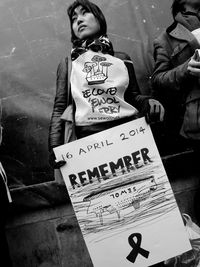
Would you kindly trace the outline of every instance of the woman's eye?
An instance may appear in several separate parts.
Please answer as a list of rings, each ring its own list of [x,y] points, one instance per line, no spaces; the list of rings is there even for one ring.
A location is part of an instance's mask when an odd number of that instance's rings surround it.
[[[83,9],[82,12],[83,15],[89,12],[85,9]]]
[[[76,21],[77,17],[72,17],[72,23],[74,23]]]

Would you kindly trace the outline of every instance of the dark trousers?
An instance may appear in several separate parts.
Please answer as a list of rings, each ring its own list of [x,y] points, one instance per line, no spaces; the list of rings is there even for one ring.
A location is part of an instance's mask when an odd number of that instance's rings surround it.
[[[194,151],[194,157],[193,166],[200,175],[200,144],[200,140],[193,140],[191,141],[190,142],[191,146]],[[195,217],[199,226],[200,226],[200,176],[199,178],[198,187],[195,193],[194,198],[194,209]]]

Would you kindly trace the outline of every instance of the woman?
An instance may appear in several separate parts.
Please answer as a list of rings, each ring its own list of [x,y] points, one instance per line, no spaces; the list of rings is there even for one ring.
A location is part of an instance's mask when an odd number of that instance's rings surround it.
[[[162,121],[163,120],[164,110],[161,104],[157,101],[147,96],[140,95],[139,89],[135,75],[133,64],[129,57],[124,53],[114,52],[112,44],[107,36],[107,26],[105,18],[98,6],[87,0],[78,0],[68,7],[68,14],[71,25],[71,36],[72,46],[71,57],[72,65],[70,80],[71,94],[73,99],[74,107],[75,129],[77,138],[81,138],[98,132],[131,120],[138,118],[140,114],[149,116],[150,119],[156,116]],[[67,99],[68,93],[67,85],[68,81],[68,71],[66,63],[66,58],[59,65],[57,75],[57,88],[53,111],[50,125],[49,138],[50,162],[54,168],[59,168],[64,162],[55,163],[55,157],[53,153],[53,148],[64,143],[64,123],[60,118],[66,108],[69,99]]]

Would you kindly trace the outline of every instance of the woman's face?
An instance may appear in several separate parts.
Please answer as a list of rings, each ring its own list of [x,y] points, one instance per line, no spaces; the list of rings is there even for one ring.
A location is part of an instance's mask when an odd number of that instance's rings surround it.
[[[93,37],[97,35],[100,30],[100,26],[98,21],[93,14],[93,13],[86,11],[83,6],[78,6],[74,11],[72,17],[72,29],[75,35],[78,39],[83,39]]]

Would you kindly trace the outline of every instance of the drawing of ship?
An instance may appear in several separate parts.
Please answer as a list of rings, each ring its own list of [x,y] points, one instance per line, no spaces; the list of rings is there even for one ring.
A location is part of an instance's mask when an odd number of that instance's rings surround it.
[[[86,81],[87,80],[89,85],[97,84],[101,84],[104,83],[107,78],[104,73],[98,72],[100,73],[95,72],[94,75],[89,76],[91,77],[86,77]]]
[[[155,179],[153,175],[150,176],[136,181],[128,181],[127,183],[123,183],[123,186],[119,184],[111,187],[113,188],[106,188],[102,190],[97,190],[93,192],[87,196],[82,200],[85,202],[89,202],[89,207],[88,205],[87,213],[94,213],[99,219],[101,224],[103,224],[103,214],[107,212],[111,214],[112,213],[117,213],[117,219],[120,219],[120,211],[127,208],[132,206],[135,210],[140,208],[140,203],[150,197],[151,193],[157,189],[157,185]]]

